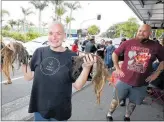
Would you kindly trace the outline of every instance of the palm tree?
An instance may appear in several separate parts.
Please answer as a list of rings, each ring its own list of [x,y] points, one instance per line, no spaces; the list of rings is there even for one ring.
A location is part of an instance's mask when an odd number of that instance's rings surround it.
[[[70,10],[70,18],[72,18],[72,15],[73,11],[77,10],[77,9],[81,8],[80,2],[77,1],[73,3],[64,3],[65,7],[66,5]],[[71,35],[71,21],[69,24],[69,38]]]
[[[30,15],[30,14],[34,14],[34,12],[30,9],[32,8],[28,8],[26,9],[22,7],[21,8],[22,12],[24,15],[24,16],[23,29],[25,33],[25,25],[27,22],[26,17]]]
[[[18,19],[16,22],[18,32],[19,30],[20,32],[20,26],[23,25],[24,21],[25,20]]]
[[[13,26],[16,25],[16,21],[12,19],[8,21],[8,23],[11,27],[12,31],[13,30]]]
[[[65,21],[66,25],[66,36],[67,38],[67,34],[68,24],[72,21],[76,19],[72,18],[71,18],[67,16],[64,21]]]
[[[3,18],[6,14],[7,15],[9,16],[10,14],[7,10],[3,9],[1,11],[2,23],[4,21]]]
[[[66,9],[62,6],[61,6],[57,7],[57,8],[55,12],[55,13],[57,17],[57,21],[60,21],[61,23],[61,17],[66,13]]]
[[[41,13],[48,5],[48,1],[32,1],[28,2],[31,3],[35,8],[39,10],[39,32],[40,34],[41,24]]]
[[[63,0],[53,0],[55,1],[51,1],[51,2],[54,7],[54,9],[55,13],[56,13],[56,11],[59,5],[60,6],[63,2]],[[55,14],[55,19],[53,16],[53,20],[57,20],[57,15]]]

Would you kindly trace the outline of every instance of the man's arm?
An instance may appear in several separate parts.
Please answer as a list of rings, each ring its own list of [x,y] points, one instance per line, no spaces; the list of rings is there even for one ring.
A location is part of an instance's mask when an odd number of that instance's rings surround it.
[[[160,74],[164,69],[164,61],[161,61],[156,71],[145,80],[147,82],[151,82],[158,78],[158,77]]]
[[[112,61],[113,59],[114,66],[116,69],[117,71],[117,69],[120,70],[120,68],[118,62],[118,57],[116,53],[114,51],[112,55]]]
[[[125,42],[116,49],[114,51],[112,54],[112,58],[114,65],[114,66],[116,69],[116,74],[120,77],[124,77],[125,75],[120,68],[118,62],[119,62],[118,57],[126,48],[127,42]]]
[[[83,69],[80,75],[77,79],[75,83],[73,83],[73,87],[77,90],[80,90],[85,84],[88,78],[88,76],[92,66],[96,61],[96,57],[93,58],[91,55],[91,54],[87,55],[86,55],[84,59]]]

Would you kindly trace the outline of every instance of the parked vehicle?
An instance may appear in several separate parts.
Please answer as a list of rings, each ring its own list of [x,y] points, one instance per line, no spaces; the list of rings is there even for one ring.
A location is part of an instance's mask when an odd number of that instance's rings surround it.
[[[24,43],[24,46],[28,52],[31,57],[32,57],[33,54],[37,48],[41,47],[48,46],[48,36],[41,36],[43,37],[39,37],[31,41]],[[63,47],[67,47],[67,48],[71,49],[72,43],[73,45],[74,40],[65,40],[63,43]]]
[[[40,47],[43,47],[49,45],[47,44],[48,40],[48,37],[46,36],[41,36],[43,37],[39,37],[31,41],[25,43],[24,46],[28,52],[30,56],[32,56],[36,49]]]

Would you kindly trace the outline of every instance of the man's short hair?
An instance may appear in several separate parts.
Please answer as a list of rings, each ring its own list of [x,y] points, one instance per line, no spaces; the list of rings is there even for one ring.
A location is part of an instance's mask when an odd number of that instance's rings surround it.
[[[109,44],[112,44],[112,40],[111,41],[110,39]]]
[[[94,42],[96,40],[92,38],[91,37],[90,42]]]

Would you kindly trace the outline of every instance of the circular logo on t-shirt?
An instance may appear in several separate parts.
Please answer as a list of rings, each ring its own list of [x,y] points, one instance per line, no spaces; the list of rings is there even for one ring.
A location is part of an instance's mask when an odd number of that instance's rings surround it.
[[[60,68],[60,64],[59,60],[53,57],[47,57],[49,58],[45,58],[41,63],[40,68],[41,72],[45,75],[53,75],[57,73],[58,72]]]

